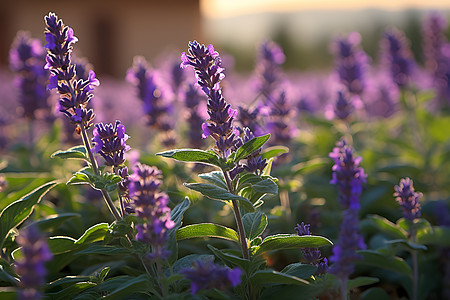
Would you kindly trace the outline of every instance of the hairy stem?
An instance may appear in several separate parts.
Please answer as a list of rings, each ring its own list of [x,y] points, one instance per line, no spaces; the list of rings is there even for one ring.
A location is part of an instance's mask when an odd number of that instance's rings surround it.
[[[80,124],[81,132],[84,145],[85,146],[95,175],[100,176],[100,173],[95,159],[92,152],[87,134],[84,124]],[[122,219],[111,198],[106,189],[101,189],[102,194],[105,201],[108,207],[115,218],[116,220],[120,220]]]
[[[249,252],[244,228],[241,215],[238,204],[237,200],[232,200],[232,204],[237,226],[239,237],[239,239],[241,246],[243,257],[245,259],[249,259]],[[234,190],[232,186],[230,177],[228,172],[222,170],[223,173],[226,180],[227,185],[229,192],[234,194]]]

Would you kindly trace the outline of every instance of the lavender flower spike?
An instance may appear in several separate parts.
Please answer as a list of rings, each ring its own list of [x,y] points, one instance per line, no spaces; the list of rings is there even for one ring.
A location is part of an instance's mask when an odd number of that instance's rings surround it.
[[[125,143],[129,137],[125,132],[125,127],[120,121],[116,121],[115,125],[109,124],[98,123],[93,131],[93,138],[94,146],[91,150],[100,154],[105,160],[107,166],[112,166],[116,169],[117,167],[125,162],[124,153],[132,148]]]
[[[94,86],[98,86],[100,83],[95,77],[94,71],[90,70],[89,75],[87,80],[80,79],[76,80],[76,76],[75,65],[72,64],[71,59],[72,45],[79,40],[73,34],[73,29],[64,25],[62,20],[57,18],[54,12],[45,17],[46,26],[45,33],[47,43],[45,47],[48,51],[46,62],[45,69],[49,69],[51,74],[49,78],[50,84],[48,84],[47,89],[56,89],[60,95],[59,103],[61,107],[61,111],[75,123],[82,124],[88,129],[92,124],[92,121],[95,115],[91,109],[86,109],[87,103],[92,99],[93,95]]]
[[[186,278],[191,281],[191,290],[192,294],[196,294],[200,290],[211,289],[216,288],[220,290],[226,290],[228,286],[236,287],[241,281],[242,270],[240,268],[230,269],[229,268],[214,264],[210,261],[196,261],[192,263],[192,268],[186,268],[181,270],[180,273],[184,274]]]
[[[181,56],[182,63],[179,67],[184,68],[191,66],[195,71],[195,75],[197,79],[197,83],[202,89],[208,98],[208,104],[207,104],[209,119],[204,122],[202,126],[204,139],[210,135],[216,140],[216,150],[225,157],[228,155],[231,150],[235,147],[239,140],[238,134],[232,124],[237,114],[237,110],[231,108],[230,104],[227,103],[223,97],[220,86],[220,81],[225,77],[221,64],[221,60],[218,53],[211,44],[208,47],[195,41],[189,43],[189,48],[187,53],[183,52]]]
[[[400,180],[400,184],[394,187],[396,200],[402,207],[403,215],[405,219],[409,220],[413,220],[417,218],[420,218],[421,214],[421,207],[419,203],[419,198],[421,198],[423,194],[418,192],[414,192],[413,181],[409,178],[405,178]]]
[[[31,38],[29,33],[20,31],[17,35],[11,47],[9,55],[10,61],[10,66],[11,70],[17,73],[16,82],[20,92],[19,101],[23,110],[23,115],[29,119],[35,119],[35,112],[39,109],[45,109],[50,113],[50,106],[48,102],[49,93],[46,90],[46,82],[48,78],[48,72],[42,67],[45,62],[45,52],[39,39],[35,39]]]
[[[259,51],[258,62],[256,69],[257,76],[259,80],[257,84],[257,91],[262,94],[267,98],[271,96],[276,89],[280,81],[281,75],[281,66],[285,61],[285,56],[280,46],[272,41],[266,41],[262,43]]]
[[[408,42],[403,32],[397,29],[393,28],[394,29],[387,30],[384,34],[383,47],[385,64],[389,66],[392,79],[399,87],[403,87],[408,84],[409,81],[415,66],[415,63],[411,52],[409,48]]]
[[[38,290],[45,282],[44,280],[46,273],[44,262],[51,260],[52,256],[47,243],[41,236],[40,232],[36,226],[32,225],[22,230],[16,239],[18,244],[22,247],[21,251],[23,255],[23,258],[17,262],[15,270],[20,277],[19,285],[21,289],[18,299],[22,300],[31,300],[40,299],[42,295]]]
[[[129,195],[135,210],[138,224],[136,226],[137,231],[136,240],[148,244],[152,246],[153,252],[147,256],[151,259],[164,259],[169,255],[169,251],[165,248],[168,238],[168,231],[176,225],[170,218],[170,208],[168,207],[169,199],[167,195],[158,189],[161,183],[161,171],[156,168],[144,165],[138,163],[133,169],[134,173],[128,177]]]
[[[346,144],[345,140],[341,140],[328,156],[334,160],[335,164],[332,168],[333,172],[332,177],[331,184],[337,184],[339,191],[339,201],[344,209],[352,208],[353,209],[359,209],[359,198],[362,192],[362,184],[366,182],[366,178],[367,176],[359,165],[362,159],[361,157],[354,157],[353,148]]]
[[[327,258],[322,259],[320,250],[317,248],[302,248],[303,259],[307,263],[318,267],[316,274],[325,274],[328,268],[328,262]],[[299,236],[311,235],[310,229],[310,225],[303,222],[299,224],[294,228]]]
[[[332,46],[332,50],[336,58],[336,71],[340,80],[346,87],[350,93],[360,95],[364,90],[366,86],[365,78],[369,60],[367,55],[360,47],[361,37],[358,32],[354,32],[343,38],[338,38]]]

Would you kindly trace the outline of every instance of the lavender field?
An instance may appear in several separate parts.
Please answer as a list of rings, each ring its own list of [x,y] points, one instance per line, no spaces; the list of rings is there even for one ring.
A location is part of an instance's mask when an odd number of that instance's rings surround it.
[[[50,12],[42,19],[42,37],[19,31],[9,49],[9,70],[0,70],[0,299],[415,299],[450,299],[450,59],[449,22],[442,13],[430,11],[421,22],[421,57],[413,56],[411,40],[401,29],[387,25],[377,42],[376,57],[369,56],[363,47],[364,35],[358,32],[343,33],[328,42],[333,59],[333,70],[294,71],[284,69],[287,57],[282,47],[271,39],[262,40],[255,53],[256,61],[251,73],[237,72],[232,55],[207,41],[186,40],[186,47],[155,62],[137,55],[121,79],[99,77],[88,57],[77,57],[77,42],[84,40],[75,27],[63,22],[64,16]]]

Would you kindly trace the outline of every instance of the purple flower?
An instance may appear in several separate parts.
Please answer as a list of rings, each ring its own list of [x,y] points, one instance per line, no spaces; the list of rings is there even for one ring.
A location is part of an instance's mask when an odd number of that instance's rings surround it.
[[[218,52],[214,50],[212,45],[206,46],[195,41],[189,43],[189,48],[187,53],[183,52],[181,56],[182,62],[180,66],[183,68],[190,66],[195,70],[195,74],[198,84],[206,95],[208,99],[207,110],[209,117],[202,125],[204,137],[211,135],[216,142],[216,149],[222,156],[226,157],[239,141],[239,137],[236,134],[235,129],[232,123],[237,114],[237,110],[232,109],[230,105],[223,98],[220,86],[220,81],[225,77]]]
[[[19,101],[23,110],[23,116],[29,119],[35,119],[35,114],[37,110],[44,109],[50,112],[50,106],[48,102],[49,94],[46,89],[46,82],[49,75],[47,70],[43,68],[45,61],[45,51],[41,44],[40,40],[31,38],[28,32],[19,31],[16,36],[9,52],[10,68],[17,74],[16,79],[16,83],[20,93]],[[52,83],[54,84],[54,79]]]
[[[317,248],[302,248],[302,252],[304,261],[308,264],[310,264],[318,267],[316,274],[322,274],[326,273],[328,266],[328,261],[325,257],[322,261],[321,253],[319,249]],[[302,236],[307,235],[311,235],[310,229],[310,225],[308,224],[304,224],[304,222],[303,222],[299,225],[298,223],[295,228],[297,235]]]
[[[72,44],[79,40],[73,34],[73,29],[64,25],[62,20],[58,18],[53,12],[44,18],[46,23],[45,34],[47,43],[44,47],[48,50],[47,52],[45,69],[50,70],[50,84],[46,87],[49,89],[56,89],[60,95],[60,110],[75,123],[79,124],[83,123],[86,128],[89,128],[92,124],[93,119],[95,115],[91,109],[87,109],[88,102],[93,98],[93,86],[98,86],[99,82],[95,77],[95,73],[91,70],[87,79],[76,79],[76,68],[71,59],[71,55],[73,48]]]
[[[358,209],[350,208],[343,211],[343,219],[341,224],[338,243],[333,248],[333,255],[329,258],[333,263],[330,269],[330,273],[334,274],[338,277],[342,279],[348,278],[354,272],[354,262],[360,259],[360,255],[356,254],[356,250],[361,249],[365,249],[366,247],[362,238],[358,233]]]
[[[285,56],[280,46],[273,42],[268,40],[262,43],[259,50],[258,61],[256,68],[256,74],[258,81],[257,85],[257,89],[258,93],[262,94],[266,97],[269,97],[277,88],[280,82],[281,76],[281,66],[285,61]]]
[[[362,161],[361,157],[354,157],[353,148],[346,144],[345,140],[341,140],[329,155],[335,162],[333,169],[333,176],[330,184],[338,184],[339,194],[339,203],[344,207],[343,219],[341,224],[338,243],[333,247],[333,254],[330,259],[334,263],[329,271],[344,280],[354,271],[354,262],[360,258],[355,251],[358,249],[365,249],[365,245],[363,239],[358,233],[358,212],[360,207],[359,200],[362,190],[362,185],[366,180],[366,175],[363,169],[358,164]]]
[[[415,67],[415,62],[410,51],[407,39],[404,34],[404,33],[394,28],[393,29],[387,30],[384,34],[384,38],[382,43],[382,47],[384,56],[385,64],[389,66],[390,72],[392,79],[399,87],[403,87],[408,84],[409,81]]]
[[[106,165],[116,168],[125,162],[124,153],[131,148],[125,143],[129,137],[125,132],[125,126],[120,123],[120,121],[116,121],[115,125],[109,124],[97,123],[93,131],[93,138],[94,146],[92,149],[93,152],[97,152],[105,159]]]
[[[196,148],[200,148],[204,145],[204,141],[202,137],[202,131],[198,130],[203,127],[203,122],[204,118],[200,111],[200,103],[203,97],[199,92],[198,88],[193,84],[186,84],[182,90],[183,94],[184,103],[187,109],[185,114],[188,125],[188,135],[189,139],[188,141],[191,147]]]
[[[169,199],[167,195],[159,190],[161,182],[161,171],[156,168],[138,163],[133,169],[133,174],[128,177],[129,183],[128,183],[130,199],[135,210],[137,221],[136,228],[138,232],[135,240],[148,244],[152,246],[152,253],[147,256],[151,259],[164,259],[169,255],[169,251],[165,248],[168,238],[168,231],[176,225],[170,218],[170,208],[168,207]]]
[[[191,281],[191,290],[192,294],[196,294],[200,290],[206,290],[215,288],[224,291],[230,286],[235,287],[241,282],[242,269],[238,268],[231,269],[215,264],[210,261],[199,261],[192,262],[192,268],[185,268],[180,271],[185,277]]]
[[[333,169],[331,184],[337,184],[339,191],[339,201],[344,209],[352,208],[353,209],[360,209],[359,199],[362,192],[362,186],[366,181],[367,176],[359,165],[362,159],[361,157],[354,157],[353,148],[349,145],[346,144],[345,140],[341,140],[335,145],[337,145],[328,156],[334,160],[335,164],[332,168]]]
[[[297,133],[297,129],[292,121],[295,116],[295,112],[290,104],[287,100],[285,91],[280,91],[279,93],[271,95],[267,100],[268,116],[268,121],[266,124],[266,129],[271,135],[271,140],[269,141],[269,145],[285,145],[289,144],[291,140],[295,137]]]
[[[157,75],[155,71],[151,69],[144,57],[140,56],[135,56],[132,67],[128,69],[126,77],[127,81],[134,85],[137,89],[139,98],[143,103],[143,109],[148,121],[147,125],[151,128],[164,133],[162,140],[162,143],[167,146],[173,146],[176,140],[174,134],[172,122],[169,119],[169,115],[171,111],[171,107],[166,103],[164,93],[163,91],[157,82]]]
[[[17,274],[20,276],[20,280],[19,285],[21,289],[19,293],[19,299],[41,299],[41,293],[37,290],[45,283],[44,279],[46,274],[45,263],[51,260],[52,256],[47,243],[45,239],[43,239],[38,229],[34,224],[20,231],[19,235],[16,239],[17,243],[22,247],[21,250],[23,257],[21,260],[17,261],[15,269]]]
[[[421,207],[418,199],[422,197],[422,193],[416,192],[414,191],[413,182],[410,178],[405,178],[400,180],[400,184],[394,187],[396,200],[402,207],[403,215],[405,219],[409,220],[413,220],[417,218],[420,218],[421,214]]]
[[[425,58],[425,62],[427,69],[434,73],[438,68],[438,61],[441,54],[441,49],[445,41],[445,30],[447,26],[445,17],[441,13],[437,12],[433,12],[427,15],[424,21],[422,30],[423,34],[423,51]]]
[[[336,71],[339,78],[340,82],[344,84],[350,93],[360,95],[364,90],[366,85],[365,78],[369,60],[367,54],[360,48],[361,37],[359,33],[354,32],[343,38],[338,38],[332,45],[332,50],[335,56],[336,62]]]

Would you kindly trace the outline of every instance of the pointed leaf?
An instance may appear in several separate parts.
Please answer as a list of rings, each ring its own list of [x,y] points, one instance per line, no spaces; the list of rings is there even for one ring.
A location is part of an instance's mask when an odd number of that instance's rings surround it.
[[[98,288],[101,291],[107,292],[106,296],[102,297],[102,299],[110,299],[108,300],[117,299],[121,300],[128,298],[135,293],[148,291],[149,279],[146,274],[144,274],[137,277],[125,276],[114,277],[103,282]]]
[[[189,188],[193,190],[197,191],[210,198],[216,200],[225,201],[236,200],[240,202],[244,207],[250,211],[254,211],[254,207],[248,199],[241,196],[235,195],[231,193],[227,190],[212,184],[198,183],[185,183],[184,185]]]
[[[361,221],[361,225],[360,225],[363,229],[367,229],[374,228],[377,232],[381,232],[385,234],[389,237],[395,239],[407,239],[407,232],[398,225],[389,221],[385,218],[377,215],[368,215],[365,219]]]
[[[361,260],[356,261],[356,264],[368,265],[385,269],[399,273],[407,276],[412,277],[412,271],[410,267],[403,259],[399,257],[395,257],[387,256],[377,251],[371,250],[358,250],[357,253],[362,256]]]
[[[54,229],[60,226],[65,221],[76,217],[80,217],[80,214],[74,213],[61,213],[63,214],[51,215],[37,221],[33,222],[33,224],[38,226],[41,231],[46,231],[50,229]]]
[[[317,270],[317,266],[306,264],[298,263],[294,263],[285,267],[281,272],[289,275],[299,277],[297,278],[307,279],[314,275]]]
[[[421,244],[429,245],[433,245],[445,247],[450,247],[450,227],[440,226],[433,226],[431,232],[423,232],[419,231],[417,235],[417,242]]]
[[[9,205],[1,212],[0,217],[0,250],[10,230],[21,224],[32,212],[35,205],[40,202],[43,196],[52,188],[56,185],[56,182],[49,182],[36,189],[22,198],[14,202]]]
[[[87,244],[92,243],[96,241],[103,240],[105,236],[108,231],[109,226],[108,223],[101,223],[94,225],[85,231],[85,232],[79,239],[74,242],[78,245],[83,244]]]
[[[211,152],[206,151],[198,149],[176,149],[157,153],[156,155],[159,155],[164,157],[171,158],[181,161],[186,162],[191,162],[202,163],[220,167],[220,161],[217,155]]]
[[[45,296],[49,296],[51,300],[52,299],[58,300],[61,299],[72,299],[77,295],[89,288],[97,286],[98,285],[92,282],[78,282],[58,292],[54,293],[49,293]]]
[[[91,245],[90,245],[86,248],[82,250],[75,253],[75,255],[83,255],[87,254],[91,255],[95,254],[100,255],[119,255],[123,256],[131,253],[128,249],[119,247],[105,245],[101,245],[93,244]]]
[[[269,159],[273,157],[276,157],[285,153],[287,153],[289,152],[289,148],[284,146],[274,146],[267,148],[264,152],[260,154],[261,158],[265,159]]]
[[[84,145],[78,145],[80,146],[76,146],[64,151],[60,150],[55,152],[51,155],[51,158],[56,158],[54,157],[65,159],[79,159],[89,161],[88,156],[87,158],[87,153],[86,149]]]
[[[241,268],[246,271],[248,271],[250,266],[251,266],[251,262],[248,260],[225,252],[218,249],[210,245],[206,245],[214,254],[217,257],[227,265],[230,267],[235,267],[237,266]]]
[[[269,236],[264,239],[260,246],[254,247],[254,254],[257,255],[267,251],[276,250],[286,249],[305,248],[315,248],[325,246],[330,246],[334,244],[325,237],[308,235],[302,236],[286,234],[279,234],[277,235]]]
[[[245,214],[242,218],[243,223],[247,238],[251,241],[263,233],[263,232],[267,226],[268,225],[267,216],[260,211],[257,211],[257,212]]]
[[[216,185],[224,189],[227,189],[227,186],[225,180],[221,171],[212,171],[214,172],[200,174],[198,175],[199,177],[208,181],[211,183]]]
[[[176,235],[176,239],[179,240],[202,237],[212,237],[224,239],[239,242],[238,233],[234,230],[230,228],[221,225],[209,223],[201,223],[199,224],[195,224],[186,226],[181,228],[177,230]]]
[[[247,142],[237,149],[236,154],[234,161],[237,162],[242,159],[252,154],[260,148],[269,140],[271,134],[267,134],[262,136],[256,137]]]
[[[253,185],[252,184],[252,189],[256,192],[265,193],[276,194],[274,195],[278,194],[278,186],[272,179],[268,178],[267,178],[263,180]]]
[[[185,197],[185,199],[174,207],[171,211],[171,220],[175,222],[175,226],[169,230],[168,236],[169,236],[168,240],[167,247],[170,252],[170,255],[168,259],[169,263],[173,263],[177,260],[178,256],[178,248],[177,241],[175,235],[177,230],[181,227],[182,223],[183,216],[185,212],[190,206],[190,201],[188,197]]]
[[[380,280],[379,278],[373,277],[360,276],[353,279],[348,280],[347,285],[347,289],[350,290],[362,286],[371,285],[379,282]]]
[[[300,278],[279,272],[270,270],[259,270],[254,275],[249,278],[250,282],[255,285],[277,284],[302,285],[309,285],[309,282]]]
[[[408,240],[402,239],[398,239],[394,240],[390,240],[386,241],[387,244],[394,245],[400,245],[406,249],[413,250],[420,250],[425,251],[428,249],[427,247],[423,245],[410,242]]]

